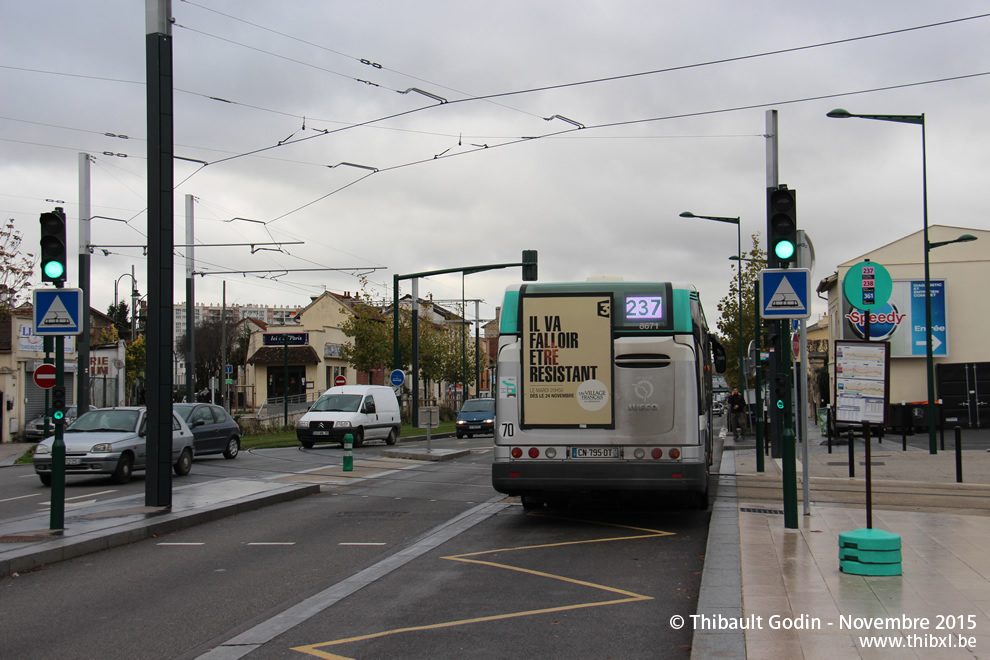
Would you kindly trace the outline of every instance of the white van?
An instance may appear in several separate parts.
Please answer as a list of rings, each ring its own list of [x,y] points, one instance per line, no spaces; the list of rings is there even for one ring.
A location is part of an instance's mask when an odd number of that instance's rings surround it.
[[[296,428],[297,437],[303,447],[310,448],[321,442],[343,443],[345,434],[352,434],[354,447],[360,447],[365,440],[382,439],[389,445],[395,445],[401,430],[399,405],[393,390],[385,386],[351,385],[332,387],[323,394],[297,423]]]

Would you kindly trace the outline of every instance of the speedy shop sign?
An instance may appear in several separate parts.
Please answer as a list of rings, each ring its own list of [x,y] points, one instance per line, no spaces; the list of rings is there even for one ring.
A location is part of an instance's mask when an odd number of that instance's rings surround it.
[[[926,357],[925,289],[924,280],[894,280],[889,302],[870,313],[870,340],[885,341],[891,342],[891,357]],[[944,280],[931,280],[933,341],[933,355],[938,356],[948,356],[948,330]],[[843,299],[842,339],[865,339],[865,312],[854,308]]]

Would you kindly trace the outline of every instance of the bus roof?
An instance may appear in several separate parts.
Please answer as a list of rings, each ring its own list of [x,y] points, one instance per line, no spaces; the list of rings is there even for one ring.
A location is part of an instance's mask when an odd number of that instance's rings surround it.
[[[700,301],[695,285],[683,282],[633,282],[621,280],[596,280],[583,282],[535,283],[519,283],[508,286],[504,297],[499,326],[499,333],[506,335],[521,333],[519,314],[521,296],[561,294],[560,295],[595,293],[610,294],[629,294],[650,292],[670,287],[673,308],[672,313],[672,324],[666,332],[692,332],[691,300]]]

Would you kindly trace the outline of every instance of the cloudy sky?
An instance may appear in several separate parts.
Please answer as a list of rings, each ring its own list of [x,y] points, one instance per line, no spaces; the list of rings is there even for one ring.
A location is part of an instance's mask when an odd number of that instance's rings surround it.
[[[632,280],[682,280],[698,285],[712,323],[732,276],[737,232],[729,224],[678,218],[679,212],[742,218],[743,250],[766,225],[766,110],[779,110],[779,181],[797,190],[799,226],[811,236],[817,254],[813,283],[835,271],[837,265],[922,228],[921,130],[917,125],[825,118],[835,106],[857,113],[922,114],[926,117],[930,223],[990,230],[990,15],[990,1],[863,1],[506,0],[500,1],[173,0],[175,155],[208,163],[175,161],[175,243],[185,243],[184,197],[195,196],[197,270],[221,273],[196,278],[197,301],[219,304],[224,280],[228,302],[302,306],[325,289],[391,297],[392,274],[520,261],[522,249],[538,249],[541,281],[569,281],[606,273]],[[77,251],[79,151],[92,154],[92,216],[92,227],[92,306],[102,310],[113,302],[113,282],[136,265],[139,290],[147,292],[146,260],[140,248],[146,241],[145,6],[137,0],[2,0],[0,50],[0,208],[36,249],[39,213],[61,204],[70,218],[70,250]],[[467,276],[464,295],[482,299],[481,316],[491,319],[504,287],[520,279],[518,267]],[[461,276],[445,274],[420,283],[420,294],[442,300],[461,298]],[[177,247],[175,302],[185,299],[183,250]],[[209,244],[285,242],[280,252]],[[232,274],[228,271],[267,269],[273,273]],[[826,309],[815,300],[813,320]],[[72,257],[69,286],[77,285]]]

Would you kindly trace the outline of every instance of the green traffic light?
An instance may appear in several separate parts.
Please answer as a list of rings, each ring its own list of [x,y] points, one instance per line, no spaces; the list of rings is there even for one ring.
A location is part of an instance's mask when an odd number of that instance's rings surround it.
[[[778,408],[779,409],[784,409],[784,404],[783,400],[777,400],[776,405]]]
[[[61,421],[64,417],[65,414],[64,411],[58,410],[53,413],[53,418],[57,421]]]
[[[779,259],[788,260],[792,258],[795,252],[795,247],[793,242],[787,240],[783,240],[776,243],[774,247],[774,253]]]
[[[63,277],[65,273],[65,265],[58,261],[50,261],[45,263],[43,267],[44,273],[47,278],[54,279],[59,279]]]

